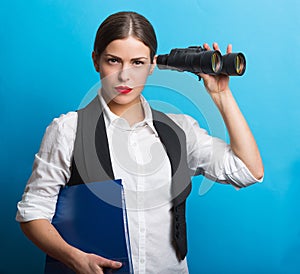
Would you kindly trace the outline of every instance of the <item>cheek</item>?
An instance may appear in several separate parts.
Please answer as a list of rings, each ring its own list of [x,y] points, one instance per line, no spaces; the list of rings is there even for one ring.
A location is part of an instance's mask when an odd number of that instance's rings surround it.
[[[100,77],[102,85],[107,87],[113,85],[117,82],[118,78],[118,70],[111,68],[102,68],[100,71]]]
[[[140,84],[143,85],[146,81],[149,75],[149,69],[139,69],[135,70],[132,74],[132,79],[135,80],[136,84]]]
[[[113,75],[114,73],[115,75],[117,70],[112,67],[104,66],[103,65],[100,69],[100,75],[101,79],[108,78],[108,77],[112,77]]]

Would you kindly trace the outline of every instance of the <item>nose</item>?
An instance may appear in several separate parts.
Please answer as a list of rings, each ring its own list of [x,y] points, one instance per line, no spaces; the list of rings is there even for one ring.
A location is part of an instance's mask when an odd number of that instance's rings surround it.
[[[122,69],[119,72],[118,77],[121,82],[125,82],[129,80],[130,78],[130,68],[128,66],[124,65],[123,65]]]

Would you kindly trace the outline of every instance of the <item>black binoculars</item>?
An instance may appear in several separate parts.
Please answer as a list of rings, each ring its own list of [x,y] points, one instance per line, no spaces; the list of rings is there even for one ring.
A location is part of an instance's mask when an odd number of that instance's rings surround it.
[[[157,60],[157,65],[159,69],[168,69],[180,71],[186,71],[194,73],[201,73],[215,75],[221,74],[228,75],[233,75],[240,76],[244,74],[246,67],[246,61],[245,56],[241,53],[232,53],[226,54],[222,56],[219,50],[206,50],[199,46],[192,46],[187,48],[176,48],[171,50],[169,54],[162,55],[158,55]]]

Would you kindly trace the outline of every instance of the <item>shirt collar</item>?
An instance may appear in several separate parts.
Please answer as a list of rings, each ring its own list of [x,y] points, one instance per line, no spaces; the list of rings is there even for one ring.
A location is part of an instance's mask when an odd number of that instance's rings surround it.
[[[108,106],[103,97],[101,93],[101,90],[98,91],[98,95],[102,108],[103,106],[103,111],[106,127],[107,129],[113,125],[126,130],[133,130],[136,128],[142,127],[143,126],[148,125],[155,134],[157,137],[158,135],[153,123],[152,111],[150,106],[146,99],[141,95],[140,97],[145,116],[144,120],[138,123],[131,127],[129,125],[127,121],[119,116],[113,113]]]

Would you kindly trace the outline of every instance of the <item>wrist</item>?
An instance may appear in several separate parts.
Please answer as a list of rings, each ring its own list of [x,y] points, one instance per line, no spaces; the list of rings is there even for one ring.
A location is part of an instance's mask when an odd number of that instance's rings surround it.
[[[211,93],[210,95],[215,104],[221,112],[222,111],[226,108],[226,107],[231,105],[234,100],[230,89],[228,88],[227,88],[223,90],[223,91]]]
[[[85,258],[86,253],[74,247],[71,247],[65,259],[64,263],[73,270],[76,271],[76,270],[81,268],[81,266],[83,263],[83,261]]]

